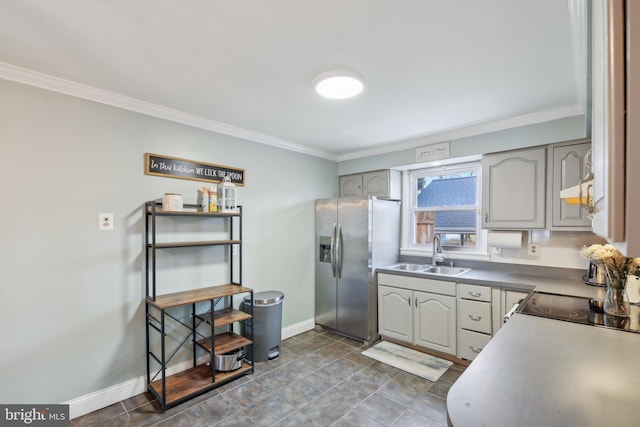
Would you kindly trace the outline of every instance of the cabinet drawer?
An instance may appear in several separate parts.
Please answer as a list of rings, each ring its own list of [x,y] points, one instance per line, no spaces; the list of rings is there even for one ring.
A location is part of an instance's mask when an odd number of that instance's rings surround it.
[[[468,329],[468,330],[490,334],[492,333],[491,310],[491,304],[484,302],[464,300],[459,300],[460,305],[459,309],[460,313],[460,328]]]
[[[492,336],[465,330],[459,330],[458,333],[459,346],[458,357],[469,360],[473,360],[490,340]]]
[[[459,294],[461,298],[466,299],[472,299],[474,300],[491,302],[491,287],[467,284],[459,284]]]

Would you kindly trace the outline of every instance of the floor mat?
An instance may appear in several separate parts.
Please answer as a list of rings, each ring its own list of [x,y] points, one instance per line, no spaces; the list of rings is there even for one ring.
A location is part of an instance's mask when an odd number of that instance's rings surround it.
[[[361,354],[368,357],[431,381],[437,381],[440,377],[454,363],[449,361],[386,341],[382,341],[374,346],[362,352]]]

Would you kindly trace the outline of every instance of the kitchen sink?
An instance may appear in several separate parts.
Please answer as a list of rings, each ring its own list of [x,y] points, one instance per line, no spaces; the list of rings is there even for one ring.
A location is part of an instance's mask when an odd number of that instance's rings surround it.
[[[426,268],[430,266],[426,264],[400,263],[392,266],[387,268],[394,270],[408,271],[417,272],[423,271]]]
[[[451,276],[456,276],[461,275],[471,270],[470,268],[451,267],[447,266],[430,266],[422,270],[422,272],[431,274],[435,274]]]
[[[470,268],[465,268],[445,266],[435,266],[427,264],[399,263],[386,268],[392,270],[405,271],[409,272],[433,274],[451,276],[456,276],[461,275],[471,270]]]

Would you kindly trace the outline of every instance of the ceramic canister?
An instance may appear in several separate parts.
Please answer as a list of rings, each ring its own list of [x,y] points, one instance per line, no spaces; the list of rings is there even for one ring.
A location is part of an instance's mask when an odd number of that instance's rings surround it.
[[[176,193],[165,193],[162,200],[162,209],[166,211],[182,211],[183,207],[183,200],[181,195]]]

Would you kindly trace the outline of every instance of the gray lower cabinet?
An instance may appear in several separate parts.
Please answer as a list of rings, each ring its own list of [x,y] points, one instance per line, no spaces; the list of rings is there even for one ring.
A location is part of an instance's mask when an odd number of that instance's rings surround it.
[[[379,332],[382,336],[407,342],[413,342],[413,312],[411,304],[413,291],[395,287],[379,286],[378,290],[379,306]]]
[[[386,274],[378,274],[378,302],[379,332],[382,337],[403,341],[415,345],[454,355],[456,354],[456,312],[455,283],[444,281]]]
[[[473,360],[482,350],[492,337],[494,332],[494,319],[496,312],[493,302],[495,293],[490,286],[483,286],[460,283],[458,286],[458,329],[457,333],[458,345],[457,357],[462,359]],[[499,300],[499,291],[497,294]]]
[[[545,203],[546,193],[545,185],[546,181],[546,147],[535,147],[532,148],[484,155],[482,161],[482,227],[488,229],[540,229],[545,228],[546,207]]]
[[[521,301],[529,295],[529,293],[525,291],[508,289],[502,289],[503,297],[502,299],[503,303],[501,307],[501,319],[511,310],[513,306]]]
[[[378,289],[378,311],[379,333],[382,337],[453,355],[461,359],[474,360],[503,324],[503,318],[513,305],[528,296],[528,291],[504,288],[498,285],[478,285],[383,273],[379,273],[377,277]]]
[[[580,230],[591,231],[591,221],[586,215],[586,211],[578,205],[570,205],[560,198],[560,191],[564,189],[578,185],[587,172],[584,161],[587,153],[591,148],[590,139],[552,145],[549,148],[548,157],[549,170],[548,179],[549,184],[548,193],[548,202],[549,228],[557,230]]]
[[[420,346],[456,355],[456,298],[453,296],[434,294],[422,292],[414,292],[414,344]]]

